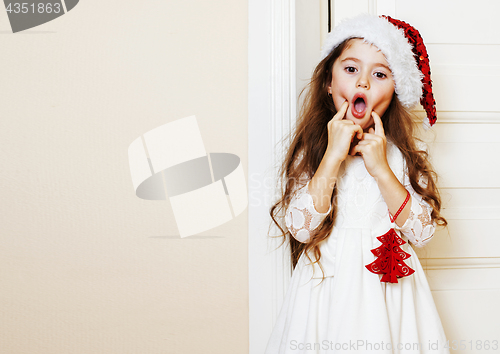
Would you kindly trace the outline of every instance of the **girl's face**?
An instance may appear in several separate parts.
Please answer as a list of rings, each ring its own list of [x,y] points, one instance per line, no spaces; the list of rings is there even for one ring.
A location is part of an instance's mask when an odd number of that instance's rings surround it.
[[[335,107],[339,110],[344,101],[348,101],[349,105],[345,118],[350,120],[359,125],[365,130],[374,124],[371,114],[374,110],[381,118],[387,109],[393,97],[395,85],[390,68],[384,55],[374,46],[365,42],[361,39],[352,39],[334,64],[332,68],[332,78],[327,90],[332,96]]]

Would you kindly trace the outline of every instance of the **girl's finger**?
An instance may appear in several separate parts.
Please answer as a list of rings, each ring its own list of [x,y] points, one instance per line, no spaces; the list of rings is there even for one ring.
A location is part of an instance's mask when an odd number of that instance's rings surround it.
[[[358,139],[360,140],[362,139],[364,134],[363,131],[363,130],[360,125],[355,124],[354,127],[355,128],[354,130],[353,137],[355,133],[356,134]]]
[[[344,102],[337,113],[337,115],[336,113],[332,119],[333,120],[341,120],[344,118],[347,111],[348,105],[349,107],[348,101],[344,101]]]
[[[376,140],[380,138],[377,135],[369,133],[364,133],[363,136],[363,140]]]
[[[358,145],[368,145],[372,142],[365,140],[360,140],[358,143]]]
[[[359,143],[353,147],[350,152],[350,155],[354,156],[355,155],[358,153],[362,155],[363,154],[362,150],[363,152],[363,145],[360,145]]]
[[[374,142],[378,144],[383,143],[383,138],[380,136],[373,134],[364,133],[363,138],[363,140],[368,141]]]
[[[372,116],[374,120],[375,125],[375,129],[374,133],[377,135],[381,136],[385,136],[385,132],[383,126],[383,124],[379,115],[374,111],[372,111]]]

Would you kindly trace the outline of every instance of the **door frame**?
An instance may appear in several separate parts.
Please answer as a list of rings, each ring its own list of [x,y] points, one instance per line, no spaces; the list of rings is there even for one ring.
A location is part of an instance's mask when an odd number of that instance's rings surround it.
[[[295,0],[249,0],[248,85],[248,132],[249,150],[248,154],[249,198],[248,214],[249,218],[248,240],[249,254],[249,354],[263,353],[286,291],[290,275],[290,264],[284,247],[278,247],[281,240],[267,235],[278,235],[278,229],[272,226],[269,210],[275,198],[276,173],[282,159],[283,151],[281,140],[293,127],[296,115],[295,60]]]

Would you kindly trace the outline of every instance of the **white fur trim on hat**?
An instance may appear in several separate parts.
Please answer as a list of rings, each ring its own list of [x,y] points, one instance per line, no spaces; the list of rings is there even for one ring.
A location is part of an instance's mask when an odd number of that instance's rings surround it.
[[[322,50],[321,59],[326,57],[341,43],[350,38],[363,38],[365,42],[375,45],[385,56],[391,70],[395,83],[395,91],[399,100],[405,108],[412,108],[419,102],[422,95],[422,80],[423,75],[417,67],[412,50],[412,46],[408,41],[404,34],[403,30],[399,29],[385,19],[380,17],[362,14],[350,19],[344,20],[340,23],[329,33]]]

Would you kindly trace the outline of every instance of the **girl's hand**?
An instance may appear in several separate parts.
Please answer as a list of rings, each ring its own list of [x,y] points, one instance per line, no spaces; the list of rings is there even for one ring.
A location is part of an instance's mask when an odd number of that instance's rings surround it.
[[[352,121],[344,119],[347,109],[349,105],[347,101],[345,101],[335,116],[327,123],[328,133],[328,143],[325,155],[340,163],[348,156],[351,143],[356,134],[359,140],[363,135],[363,131],[360,125],[354,124]]]
[[[364,133],[361,140],[358,143],[351,151],[351,155],[354,155],[359,152],[364,159],[365,167],[372,177],[376,178],[387,172],[391,171],[386,156],[386,137],[381,119],[376,112],[372,112],[372,116],[375,124],[375,129],[371,128],[369,129],[369,133]]]

